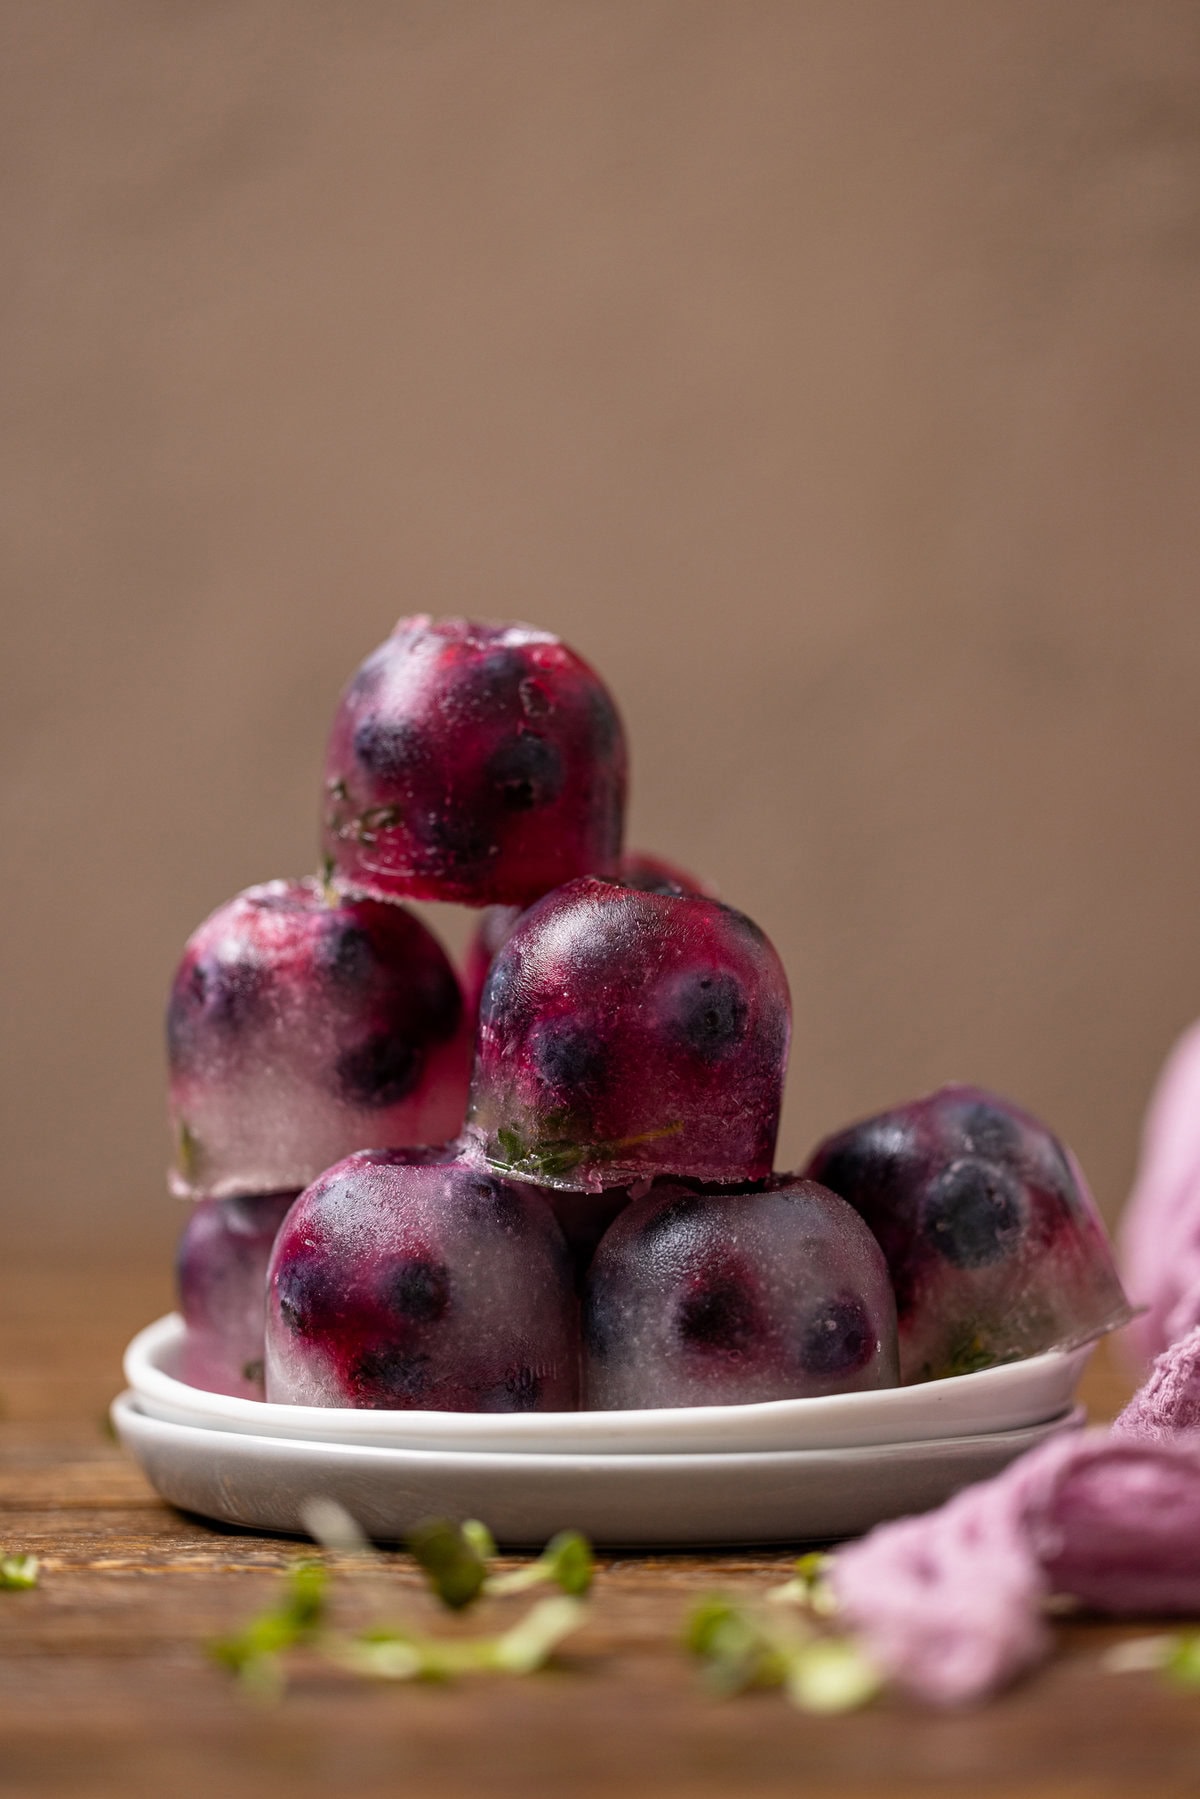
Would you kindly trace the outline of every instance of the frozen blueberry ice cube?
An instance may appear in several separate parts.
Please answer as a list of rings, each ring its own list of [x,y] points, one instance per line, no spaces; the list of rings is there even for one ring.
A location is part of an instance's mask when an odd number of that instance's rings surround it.
[[[1126,1321],[1129,1313],[1100,1216],[1075,1159],[1042,1123],[1010,1102],[975,1087],[955,1085],[847,1128],[819,1144],[804,1172],[838,1192],[859,1212],[879,1240],[891,1272],[897,1300],[902,1380],[906,1383],[957,1374],[1085,1341]]]
[[[741,913],[707,898],[635,890],[584,878],[554,891],[521,918],[491,966],[481,1000],[467,1135],[477,1154],[496,1171],[549,1186],[597,1191],[668,1173],[708,1181],[738,1183],[764,1178],[772,1168],[790,1031],[790,1002],[783,966],[763,932]]]
[[[525,909],[517,906],[491,906],[484,910],[467,951],[464,983],[468,1010],[473,1017],[477,1014],[479,1001],[490,965]],[[629,852],[622,856],[614,880],[620,885],[645,891],[679,895],[694,894],[713,897],[709,887],[675,865],[642,852]]]
[[[185,1382],[208,1391],[248,1398],[263,1399],[264,1337],[267,1268],[276,1233],[296,1195],[287,1193],[199,1201],[192,1208],[177,1251],[176,1270],[179,1304],[185,1323],[180,1372]]]
[[[765,1189],[712,1194],[667,1180],[628,1207],[605,1235],[593,1259],[584,1298],[585,1392],[589,1408],[616,1409],[746,1403],[895,1386],[898,1378],[895,1307],[884,1259],[872,1235],[850,1207],[816,1182],[782,1176]]]
[[[622,724],[608,690],[583,660],[552,635],[527,626],[419,616],[401,620],[391,637],[365,661],[343,694],[333,725],[326,765],[324,827],[326,850],[338,878],[351,888],[386,898],[407,896],[482,906],[495,903],[525,905],[578,873],[614,874],[623,834],[627,758]]]
[[[457,976],[440,945],[420,921],[402,906],[334,895],[317,881],[276,881],[248,890],[214,912],[190,938],[172,984],[167,1016],[171,1117],[177,1153],[171,1188],[184,1197],[220,1197],[300,1188],[336,1159],[361,1146],[446,1141],[461,1127],[470,1059],[470,1028]]]
[[[578,1315],[567,1251],[552,1214],[538,1193],[496,1178],[460,1160],[452,1145],[441,1151],[359,1152],[328,1170],[298,1199],[276,1241],[269,1269],[266,1336],[266,1391],[271,1401],[325,1406],[470,1411],[553,1411],[577,1407],[579,1367]]]

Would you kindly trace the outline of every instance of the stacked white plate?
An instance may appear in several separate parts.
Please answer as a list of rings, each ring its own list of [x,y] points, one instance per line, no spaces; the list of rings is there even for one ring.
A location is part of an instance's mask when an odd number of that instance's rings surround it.
[[[880,1521],[930,1507],[968,1483],[987,1477],[1033,1446],[1084,1421],[1072,1398],[1091,1346],[909,1388],[745,1405],[616,1412],[497,1414],[311,1408],[231,1398],[190,1387],[176,1376],[183,1321],[171,1314],[139,1333],[125,1355],[128,1389],[112,1406],[115,1428],[158,1492],[176,1506],[227,1523],[299,1534],[304,1502],[316,1495],[337,1500],[376,1540],[400,1539],[420,1519],[432,1516],[481,1517],[505,1546],[539,1546],[559,1529],[578,1528],[603,1547],[653,1547],[812,1542],[859,1533]]]

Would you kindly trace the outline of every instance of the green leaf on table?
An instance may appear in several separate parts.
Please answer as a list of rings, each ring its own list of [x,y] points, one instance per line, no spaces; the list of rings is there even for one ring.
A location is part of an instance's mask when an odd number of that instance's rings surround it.
[[[554,1537],[535,1561],[510,1573],[489,1577],[486,1589],[489,1594],[502,1595],[520,1592],[544,1583],[556,1585],[569,1597],[582,1597],[590,1590],[594,1577],[594,1559],[590,1544],[582,1534],[574,1531],[563,1531]]]
[[[685,1632],[684,1644],[703,1664],[707,1682],[716,1691],[727,1696],[753,1688],[782,1687],[795,1705],[806,1711],[828,1713],[858,1708],[876,1695],[882,1685],[881,1676],[857,1642],[848,1636],[834,1636],[806,1618],[740,1604],[715,1596],[701,1601],[690,1615]]]
[[[322,1564],[304,1560],[295,1564],[287,1573],[283,1600],[266,1610],[235,1634],[209,1642],[208,1649],[213,1659],[233,1673],[250,1689],[263,1697],[275,1697],[283,1690],[284,1680],[279,1658],[284,1651],[314,1639],[323,1625],[327,1608],[327,1573]]]
[[[38,1585],[40,1574],[40,1564],[38,1558],[31,1554],[20,1553],[0,1558],[0,1590],[18,1591],[32,1589]]]
[[[424,1572],[430,1586],[442,1603],[452,1610],[461,1610],[472,1604],[482,1593],[487,1576],[486,1564],[479,1550],[477,1532],[473,1541],[461,1524],[445,1519],[430,1519],[417,1525],[407,1538],[407,1546]]]
[[[837,1611],[837,1601],[829,1579],[832,1557],[824,1552],[810,1552],[798,1558],[794,1564],[792,1577],[786,1582],[769,1590],[766,1596],[772,1603],[794,1604],[821,1617],[832,1617]]]
[[[562,1596],[538,1602],[516,1625],[498,1635],[440,1638],[404,1628],[376,1629],[327,1645],[331,1658],[351,1671],[381,1679],[443,1681],[471,1673],[529,1674],[543,1667],[559,1643],[582,1623],[587,1608],[578,1601]]]

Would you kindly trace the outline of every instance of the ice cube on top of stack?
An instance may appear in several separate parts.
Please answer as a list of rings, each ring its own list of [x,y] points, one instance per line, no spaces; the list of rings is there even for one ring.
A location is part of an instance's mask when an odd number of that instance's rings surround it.
[[[364,662],[342,695],[328,744],[323,825],[327,857],[337,879],[352,889],[385,898],[412,897],[471,905],[528,904],[577,874],[615,874],[623,836],[627,762],[622,723],[607,689],[587,664],[551,634],[522,625],[417,617],[400,620],[392,636]]]
[[[1042,1123],[1011,1103],[976,1087],[953,1084],[919,1100],[852,1125],[821,1142],[803,1172],[845,1198],[861,1215],[882,1246],[891,1274],[898,1310],[901,1376],[904,1383],[952,1375],[1086,1341],[1130,1317],[1104,1227],[1077,1162]]]
[[[470,1029],[457,976],[433,934],[405,907],[333,894],[316,880],[272,882],[249,889],[215,911],[189,939],[174,979],[167,1014],[170,1110],[177,1151],[170,1185],[183,1198],[226,1197],[302,1188],[332,1162],[369,1143],[441,1142],[457,1132],[462,1122],[470,1058]]]
[[[596,1191],[666,1174],[734,1185],[761,1179],[771,1173],[790,1035],[790,1001],[783,967],[765,935],[744,915],[716,901],[695,896],[646,892],[582,878],[556,890],[522,916],[493,963],[482,995],[467,1127],[468,1142],[486,1164],[501,1173],[553,1187]]]

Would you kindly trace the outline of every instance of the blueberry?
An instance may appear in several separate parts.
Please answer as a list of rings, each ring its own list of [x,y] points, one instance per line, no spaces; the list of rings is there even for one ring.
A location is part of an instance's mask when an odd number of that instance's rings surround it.
[[[339,1295],[333,1273],[326,1265],[317,1262],[299,1261],[281,1269],[274,1280],[280,1315],[292,1331],[299,1336],[308,1336],[329,1328],[337,1319],[339,1311]]]
[[[510,647],[498,647],[489,651],[476,662],[463,667],[454,700],[477,713],[517,710],[520,702],[520,684],[530,671],[523,651]]]
[[[495,850],[493,838],[473,804],[455,804],[439,791],[428,796],[427,802],[413,807],[405,816],[405,823],[414,839],[426,852],[426,860],[430,867],[463,879],[487,865]]]
[[[1019,1184],[1007,1170],[981,1160],[965,1157],[951,1164],[932,1184],[921,1206],[921,1228],[924,1238],[949,1262],[962,1269],[977,1269],[999,1261],[1014,1251],[1024,1223],[1024,1208]]]
[[[707,1279],[681,1300],[677,1311],[675,1328],[682,1341],[690,1348],[730,1353],[743,1353],[752,1343],[757,1333],[757,1311],[753,1300],[735,1278],[715,1276]]]
[[[872,1214],[886,1204],[886,1194],[903,1180],[911,1157],[912,1137],[908,1128],[898,1120],[884,1116],[851,1128],[818,1150],[810,1164],[811,1177],[866,1213]]]
[[[386,1276],[387,1302],[390,1310],[399,1317],[415,1323],[433,1323],[444,1316],[450,1305],[450,1283],[448,1271],[442,1263],[414,1257],[393,1266]]]
[[[544,1383],[534,1370],[526,1366],[511,1368],[497,1386],[481,1396],[479,1409],[490,1412],[525,1412],[536,1410],[541,1399]]]
[[[168,1056],[173,1069],[185,1065],[195,1054],[203,1034],[210,1029],[226,1037],[236,1036],[255,1016],[268,983],[268,971],[257,962],[204,959],[179,968],[169,997],[166,1019]]]
[[[360,720],[355,729],[353,741],[354,754],[367,773],[380,781],[393,782],[421,767],[428,759],[428,746],[420,729],[407,721],[390,721],[371,713]]]
[[[851,1295],[832,1298],[806,1321],[800,1334],[799,1363],[811,1375],[832,1377],[847,1375],[863,1368],[876,1347],[876,1339],[865,1307],[860,1299]]]
[[[586,1025],[569,1019],[545,1022],[538,1030],[531,1045],[534,1065],[543,1082],[556,1093],[566,1096],[581,1090],[593,1093],[603,1086],[608,1068],[608,1056],[605,1046]]]
[[[374,1409],[388,1409],[396,1404],[403,1409],[414,1405],[428,1393],[431,1384],[430,1359],[427,1355],[400,1349],[392,1345],[384,1345],[361,1352],[351,1367],[349,1377],[357,1404]]]
[[[1020,1155],[1021,1145],[1020,1133],[1014,1120],[999,1109],[985,1102],[976,1102],[957,1115],[956,1122],[965,1140],[965,1147],[977,1156],[996,1162],[1015,1162]]]
[[[415,1088],[422,1072],[423,1058],[420,1052],[398,1035],[380,1034],[345,1052],[338,1059],[335,1070],[339,1091],[347,1103],[370,1108],[383,1108],[395,1104]]]
[[[528,1215],[520,1194],[512,1185],[498,1178],[472,1171],[455,1184],[455,1196],[462,1204],[468,1218],[473,1221],[500,1229],[509,1234],[523,1229]]]
[[[692,974],[674,992],[672,1003],[672,1024],[675,1034],[696,1054],[707,1062],[719,1062],[735,1051],[745,1036],[749,1018],[749,1006],[741,983],[727,972]]]
[[[500,746],[489,759],[487,766],[488,779],[499,795],[502,806],[508,811],[523,812],[551,803],[561,792],[564,780],[564,770],[561,754],[554,743],[531,732],[523,732]]]
[[[314,961],[318,971],[340,985],[356,989],[365,984],[376,967],[375,953],[367,932],[358,924],[334,917],[318,939],[314,953]]]

